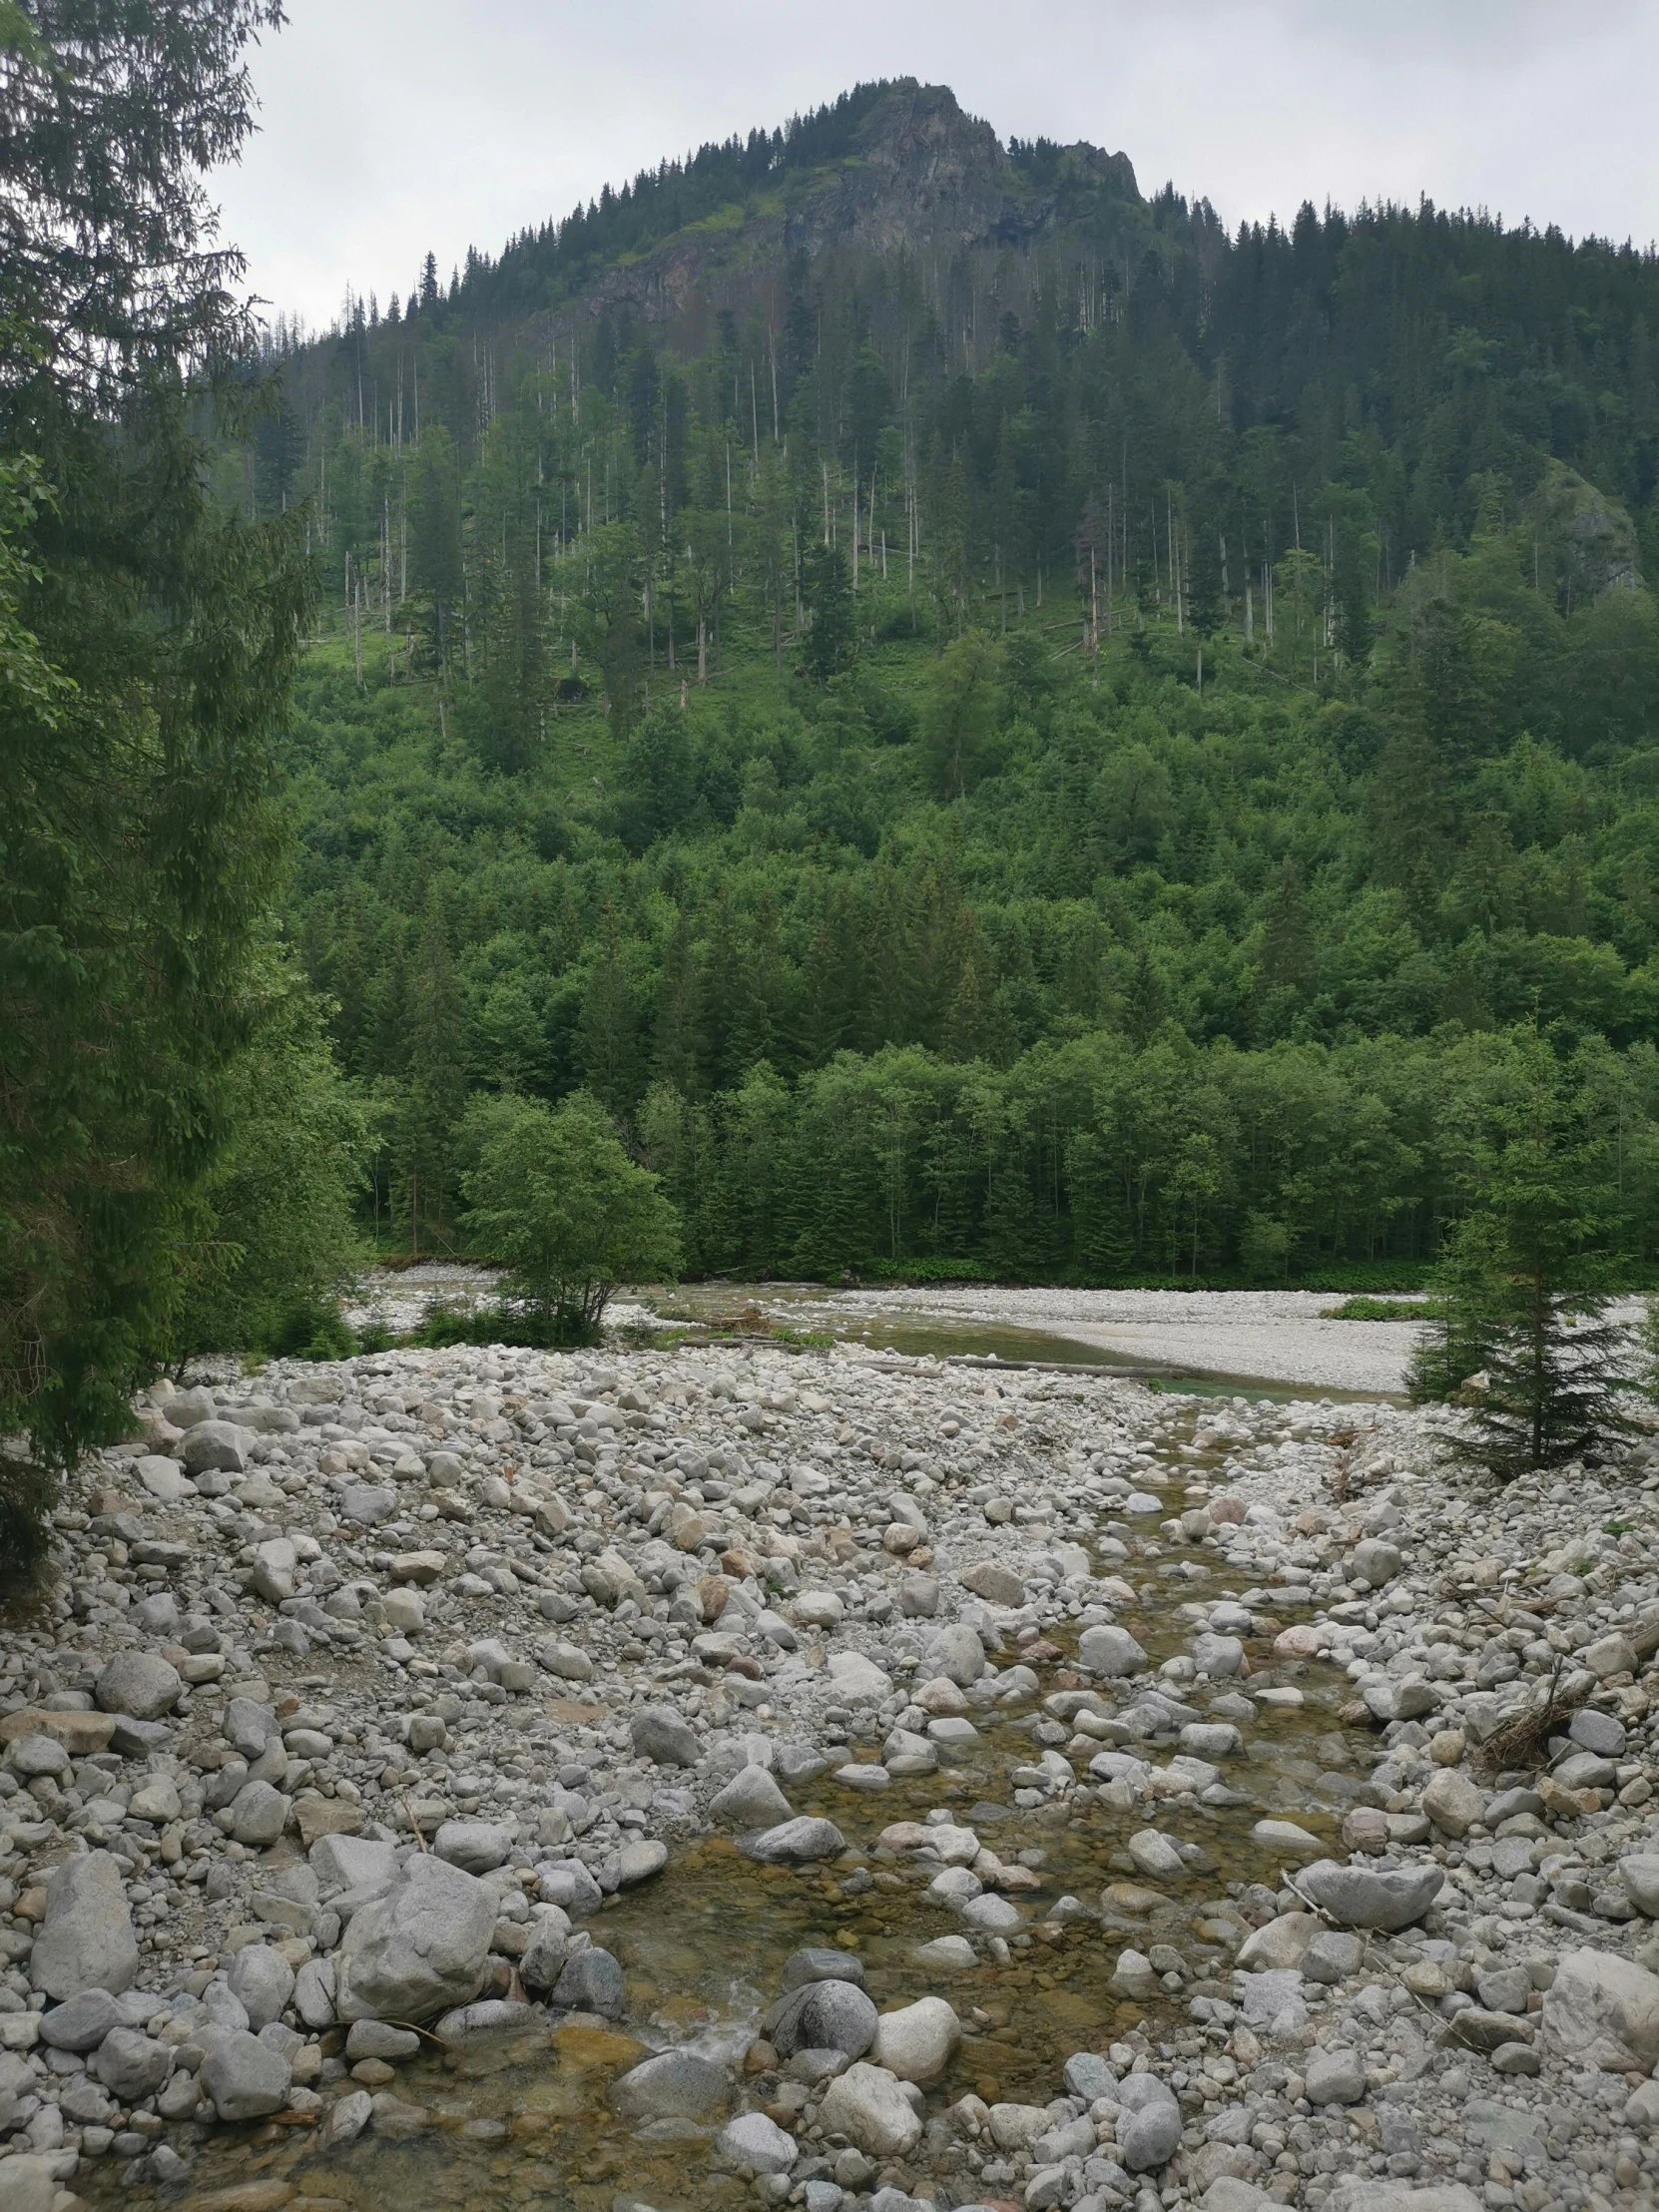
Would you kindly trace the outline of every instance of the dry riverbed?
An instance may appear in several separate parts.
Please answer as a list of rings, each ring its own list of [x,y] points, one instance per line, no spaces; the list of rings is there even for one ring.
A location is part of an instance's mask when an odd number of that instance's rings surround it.
[[[763,1345],[656,1353],[399,1352],[147,1400],[142,1438],[88,1466],[58,1521],[51,1596],[0,1638],[0,2212],[69,2212],[70,2198],[257,2212],[378,2203],[670,2211],[792,2203],[816,2212],[912,2212],[920,2205],[1382,2212],[1428,2188],[1419,2212],[1604,2212],[1652,2200],[1659,2096],[1659,1460],[1651,1446],[1502,1490],[1442,1465],[1436,1420],[1395,1406],[1156,1393],[1100,1375],[990,1374],[854,1351],[794,1357]],[[1550,1687],[1558,1709],[1529,1743],[1514,1724]]]

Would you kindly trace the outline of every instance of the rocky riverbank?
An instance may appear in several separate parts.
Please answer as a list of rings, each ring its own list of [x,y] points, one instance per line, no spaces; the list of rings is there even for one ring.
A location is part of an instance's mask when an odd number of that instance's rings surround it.
[[[65,2212],[65,2192],[270,2211],[396,2184],[416,2204],[935,2206],[1380,2206],[1432,2187],[1420,2211],[1604,2212],[1651,2198],[1659,2101],[1658,1840],[1658,1470],[1650,1448],[1502,1490],[1442,1466],[1433,1422],[1394,1407],[1196,1400],[1084,1375],[1000,1377],[851,1355],[795,1358],[762,1347],[672,1355],[392,1354],[155,1398],[136,1443],[88,1468],[58,1520],[52,1594],[0,1641],[0,2212]]]

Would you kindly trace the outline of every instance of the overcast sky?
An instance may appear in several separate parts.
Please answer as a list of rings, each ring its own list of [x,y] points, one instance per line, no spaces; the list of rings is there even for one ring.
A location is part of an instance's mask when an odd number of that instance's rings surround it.
[[[778,123],[867,78],[907,75],[947,85],[1002,136],[1084,139],[1130,156],[1144,192],[1171,178],[1189,195],[1207,194],[1227,222],[1292,213],[1304,199],[1430,198],[1646,245],[1659,237],[1659,140],[1651,109],[1659,56],[1659,0],[1603,0],[1594,10],[1545,0],[709,0],[698,7],[634,0],[287,0],[290,24],[253,57],[263,131],[221,186],[227,236],[247,249],[254,287],[274,304],[323,325],[337,314],[345,288],[405,293],[429,246],[446,274],[470,243],[495,253],[507,237],[703,141]]]

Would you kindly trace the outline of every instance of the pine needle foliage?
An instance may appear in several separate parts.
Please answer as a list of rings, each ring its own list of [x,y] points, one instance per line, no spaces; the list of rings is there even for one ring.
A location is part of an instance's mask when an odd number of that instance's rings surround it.
[[[1547,1042],[1534,1034],[1512,1059],[1508,1079],[1483,1100],[1476,1125],[1464,1133],[1464,1182],[1479,1205],[1453,1232],[1435,1283],[1442,1311],[1412,1363],[1410,1386],[1414,1397],[1468,1395],[1471,1411],[1456,1451],[1504,1478],[1576,1457],[1628,1429],[1627,1397],[1635,1379],[1630,1332],[1608,1317],[1605,1248],[1609,1190],[1600,1140],[1583,1096],[1557,1062]]]
[[[253,340],[237,254],[218,245],[204,173],[235,154],[251,125],[245,47],[281,14],[266,0],[37,0],[0,10],[0,1434],[22,1439],[0,1467],[0,1577],[31,1567],[56,1476],[87,1448],[125,1432],[132,1391],[165,1358],[178,1279],[173,1255],[224,1140],[230,1072],[258,1022],[263,993],[258,961],[280,877],[282,830],[272,739],[311,616],[311,583],[296,514],[245,525],[213,500],[207,427],[245,421],[255,393],[241,373]]]

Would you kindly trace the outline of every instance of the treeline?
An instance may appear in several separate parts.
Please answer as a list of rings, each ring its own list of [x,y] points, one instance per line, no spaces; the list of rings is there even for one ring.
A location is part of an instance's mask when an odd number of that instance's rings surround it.
[[[829,1276],[938,1258],[972,1261],[999,1279],[1105,1284],[1120,1280],[1243,1278],[1265,1286],[1363,1261],[1422,1265],[1478,1192],[1477,1164],[1525,1123],[1533,1101],[1539,1039],[1531,1030],[1413,1039],[1384,1036],[1342,1047],[1285,1043],[1261,1052],[1194,1044],[1171,1027],[1141,1050],[1119,1034],[1037,1046],[1006,1069],[952,1063],[915,1048],[839,1057],[789,1086],[764,1062],[736,1089],[699,1102],[664,1084],[647,1094],[638,1120],[642,1154],[681,1209],[687,1267],[698,1274]],[[1554,1084],[1598,1237],[1638,1270],[1654,1257],[1659,1220],[1659,1059],[1646,1043],[1622,1054],[1595,1043],[1555,1063]]]

